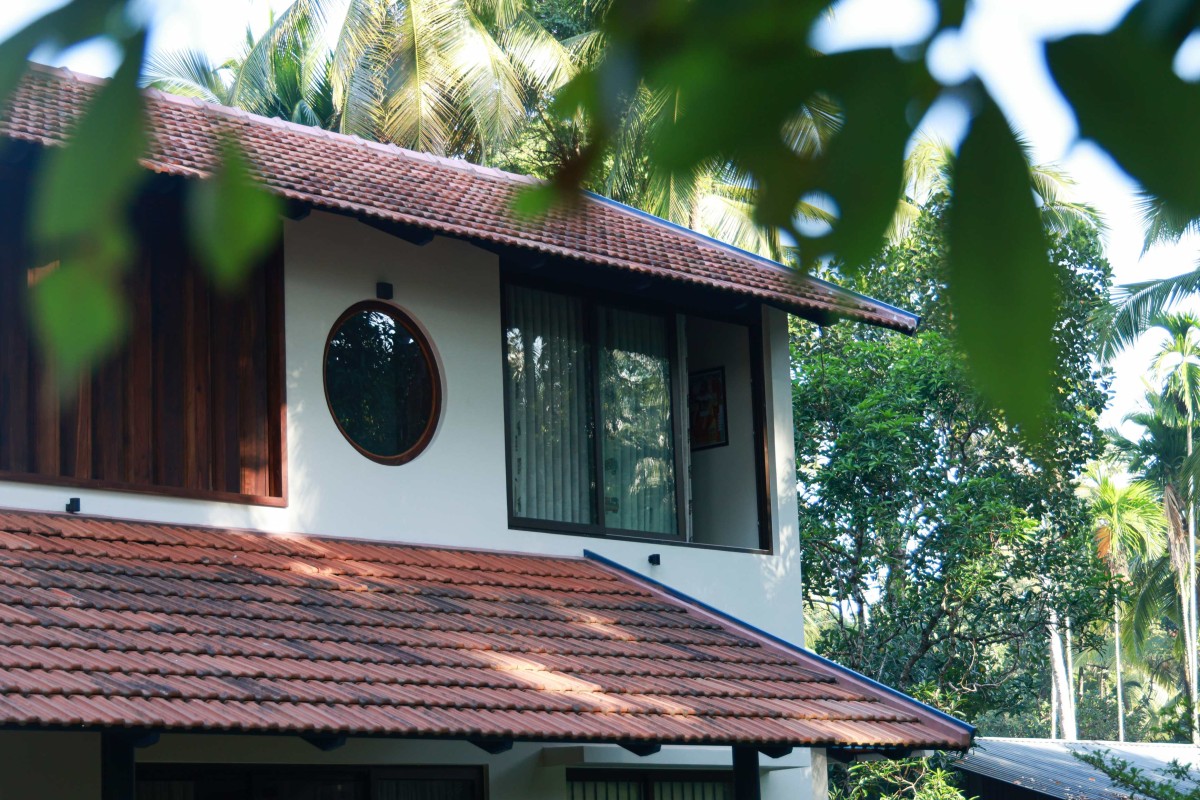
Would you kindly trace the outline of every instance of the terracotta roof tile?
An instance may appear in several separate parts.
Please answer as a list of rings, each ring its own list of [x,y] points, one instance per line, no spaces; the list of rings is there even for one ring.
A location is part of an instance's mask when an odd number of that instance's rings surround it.
[[[270,731],[583,741],[633,741],[960,748],[969,745],[971,729],[799,650],[785,646],[596,561],[136,523],[66,515],[0,511],[0,724],[27,726],[135,726],[168,730]]]
[[[706,286],[754,298],[795,312],[848,318],[911,333],[917,328],[917,316],[816,279],[800,275],[778,264],[592,194],[584,194],[574,209],[556,208],[537,220],[518,216],[510,210],[515,193],[534,181],[526,177],[249,114],[229,108],[150,91],[146,92],[152,143],[143,163],[154,172],[189,177],[206,177],[214,162],[218,132],[229,131],[239,138],[267,188],[281,197],[318,208],[375,218],[480,242],[527,249],[579,261]],[[0,136],[52,146],[64,143],[78,115],[95,93],[99,80],[34,65],[0,118]]]

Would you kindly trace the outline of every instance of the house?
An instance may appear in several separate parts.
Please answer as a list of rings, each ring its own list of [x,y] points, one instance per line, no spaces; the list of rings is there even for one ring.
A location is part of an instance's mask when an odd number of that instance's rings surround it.
[[[133,210],[140,255],[129,273],[130,321],[125,348],[62,398],[29,339],[24,297],[58,262],[30,254],[24,235],[31,175],[45,149],[61,144],[98,81],[34,67],[3,115],[0,169],[0,638],[0,798],[242,800],[246,798],[571,800],[822,798],[826,760],[969,747],[971,727],[803,649],[787,322],[788,313],[823,324],[843,319],[912,332],[916,317],[593,195],[535,220],[512,215],[509,204],[525,178],[148,91],[149,179]],[[212,167],[220,135],[236,135],[267,188],[287,202],[276,248],[236,295],[217,292],[198,271],[181,234],[182,190]]]
[[[1111,757],[1126,761],[1142,772],[1143,777],[1178,785],[1167,769],[1174,761],[1200,772],[1200,748],[1190,744],[1085,741],[1075,742],[1053,739],[999,738],[986,737],[978,739],[970,750],[951,764],[962,776],[964,794],[982,800],[1127,800],[1135,796],[1133,792],[1117,786],[1102,772],[1076,757],[1075,753],[1107,752]]]

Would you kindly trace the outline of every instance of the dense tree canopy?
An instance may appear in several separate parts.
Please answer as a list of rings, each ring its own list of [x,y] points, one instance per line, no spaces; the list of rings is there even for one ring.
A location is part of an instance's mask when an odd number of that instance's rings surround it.
[[[1075,491],[1076,475],[1104,446],[1096,420],[1105,402],[1105,378],[1091,361],[1097,335],[1089,316],[1104,303],[1110,276],[1095,230],[1081,225],[1053,238],[1050,253],[1057,289],[1055,407],[1042,440],[1030,445],[972,389],[957,337],[956,319],[945,296],[945,205],[934,200],[904,239],[849,278],[857,288],[922,313],[923,331],[912,339],[837,326],[819,332],[806,322],[794,325],[796,436],[802,493],[800,528],[805,556],[806,601],[818,650],[890,684],[929,697],[972,718],[991,708],[1032,708],[1048,694],[1046,633],[1055,613],[1086,634],[1090,622],[1108,616],[1109,578],[1093,547],[1091,520]]]

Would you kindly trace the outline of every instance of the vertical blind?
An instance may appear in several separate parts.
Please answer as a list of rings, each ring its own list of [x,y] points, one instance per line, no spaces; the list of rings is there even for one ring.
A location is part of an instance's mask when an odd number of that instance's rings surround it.
[[[668,534],[676,532],[675,486],[669,346],[665,319],[655,315],[604,308],[603,315],[604,342],[601,366],[605,527]]]
[[[594,427],[590,412],[592,393],[592,353],[588,343],[584,304],[578,299],[536,290],[512,288],[507,297],[507,347],[509,435],[513,512],[519,517],[585,524],[596,524],[595,491]]]
[[[732,793],[731,781],[728,777],[708,774],[689,774],[682,771],[678,776],[666,775],[662,770],[643,775],[615,774],[611,778],[595,776],[594,772],[586,778],[568,777],[568,800],[730,800]]]
[[[668,321],[662,316],[594,306],[574,296],[523,287],[509,287],[506,294],[506,358],[509,424],[508,435],[513,513],[517,517],[669,535],[677,534],[675,456]],[[597,476],[597,446],[601,475]]]

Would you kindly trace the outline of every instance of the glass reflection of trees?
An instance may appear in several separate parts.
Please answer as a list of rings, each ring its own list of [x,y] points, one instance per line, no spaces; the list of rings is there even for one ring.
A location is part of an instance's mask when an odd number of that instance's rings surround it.
[[[671,535],[677,534],[677,521],[668,324],[663,316],[592,306],[575,297],[521,287],[510,287],[507,294],[506,366],[508,374],[509,442],[513,512],[518,517]],[[602,454],[603,509],[596,508],[595,449],[599,443]]]
[[[331,410],[344,434],[361,452],[379,460],[398,460],[425,441],[435,413],[435,372],[418,333],[409,328],[405,320],[382,304],[372,304],[345,317],[330,336],[326,352],[325,374],[326,390]]]

